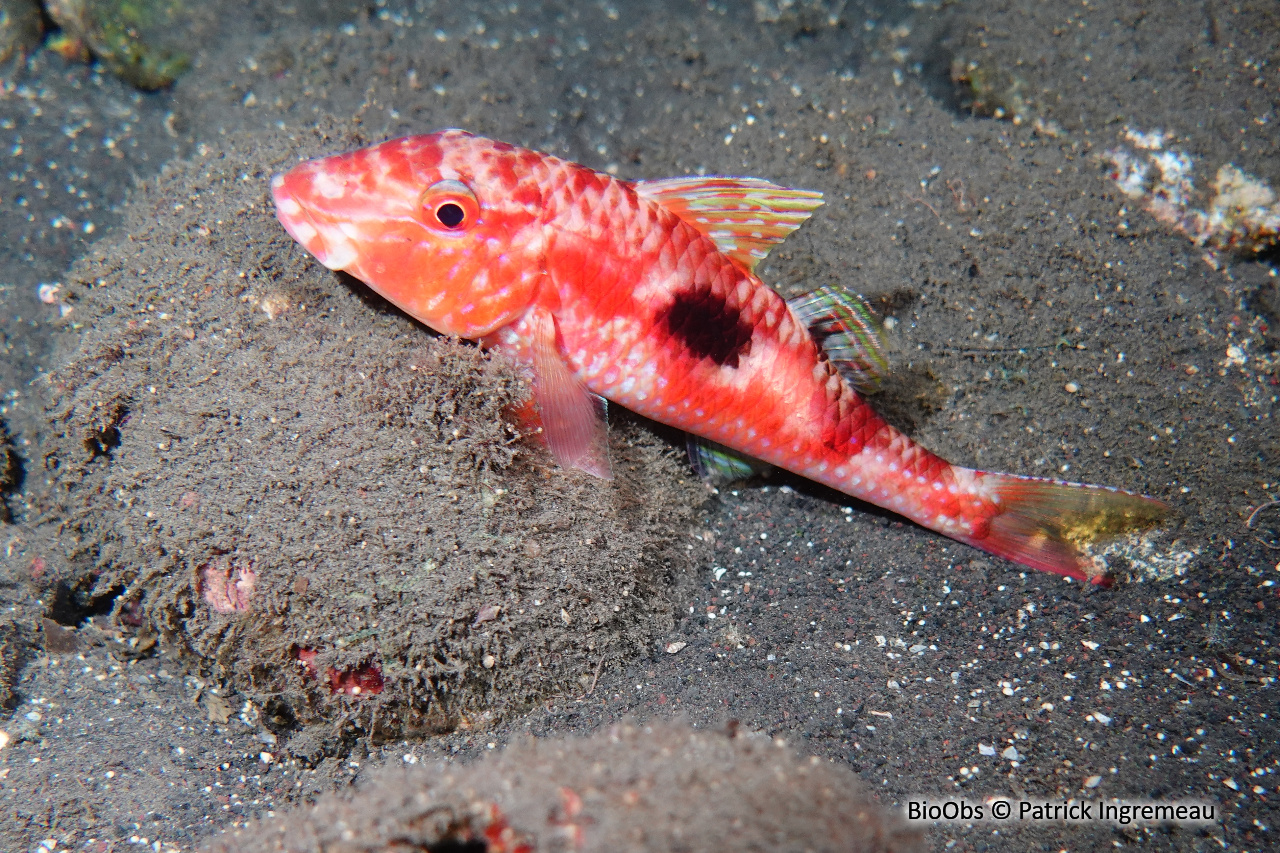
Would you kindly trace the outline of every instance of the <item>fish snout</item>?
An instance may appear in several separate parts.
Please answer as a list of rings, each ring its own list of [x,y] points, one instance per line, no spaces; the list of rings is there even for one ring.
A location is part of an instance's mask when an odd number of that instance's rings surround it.
[[[307,164],[303,164],[287,173],[275,175],[271,181],[271,191],[278,219],[288,233],[323,265],[332,270],[348,270],[356,262],[358,255],[357,247],[338,224],[328,222],[307,200],[312,189],[310,176],[303,172]]]

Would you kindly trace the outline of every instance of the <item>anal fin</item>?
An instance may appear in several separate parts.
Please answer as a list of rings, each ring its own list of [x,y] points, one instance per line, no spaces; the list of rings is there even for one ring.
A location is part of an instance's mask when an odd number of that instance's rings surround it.
[[[539,312],[533,324],[534,339],[532,346],[534,381],[534,398],[542,423],[544,439],[557,463],[566,468],[574,468],[604,479],[613,479],[608,454],[607,421],[607,401],[593,393],[573,374],[560,352],[554,317],[547,310],[535,309]]]
[[[769,472],[773,468],[769,464],[740,453],[728,447],[689,433],[686,437],[686,445],[691,465],[702,481],[714,486],[720,486]]]

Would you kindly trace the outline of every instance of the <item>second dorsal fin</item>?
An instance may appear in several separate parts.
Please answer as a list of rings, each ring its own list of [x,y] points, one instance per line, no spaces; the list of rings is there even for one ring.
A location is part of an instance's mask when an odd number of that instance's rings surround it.
[[[792,298],[786,303],[817,339],[829,359],[858,391],[868,394],[876,391],[888,373],[887,346],[882,323],[862,296],[836,286],[822,286],[810,292]]]
[[[779,243],[800,226],[823,202],[821,192],[790,189],[757,178],[712,176],[675,178],[637,182],[635,189],[640,196],[656,201],[713,240],[719,249],[750,271]]]

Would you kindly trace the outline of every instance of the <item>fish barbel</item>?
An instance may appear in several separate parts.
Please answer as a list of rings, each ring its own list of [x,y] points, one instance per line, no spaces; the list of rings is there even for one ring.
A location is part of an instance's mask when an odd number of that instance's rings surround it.
[[[696,177],[630,182],[556,157],[449,129],[302,163],[271,182],[278,218],[291,235],[329,269],[347,271],[411,316],[441,333],[468,338],[508,353],[529,369],[546,444],[561,465],[609,477],[604,398],[697,437],[690,452],[700,472],[734,477],[763,461],[913,519],[927,528],[1026,566],[1096,582],[1105,580],[1082,547],[1156,522],[1168,512],[1160,501],[1117,489],[987,472],[951,464],[884,422],[858,392],[876,383],[886,366],[875,321],[859,296],[828,286],[787,302],[753,273],[756,263],[822,204],[820,193],[789,189],[756,178]]]

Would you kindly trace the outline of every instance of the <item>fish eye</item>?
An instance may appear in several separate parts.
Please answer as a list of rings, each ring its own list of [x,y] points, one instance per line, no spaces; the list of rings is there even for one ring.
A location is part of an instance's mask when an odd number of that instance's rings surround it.
[[[478,220],[480,211],[479,202],[468,186],[459,181],[453,180],[443,180],[434,184],[425,191],[420,202],[429,226],[449,232],[460,232],[466,230]]]
[[[437,220],[446,227],[451,228],[457,228],[462,224],[465,219],[465,213],[461,206],[453,202],[447,202],[437,207],[435,213]]]

